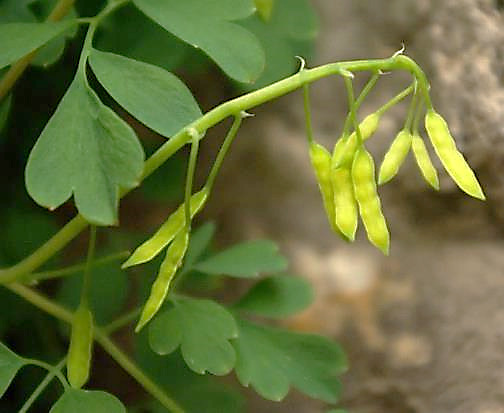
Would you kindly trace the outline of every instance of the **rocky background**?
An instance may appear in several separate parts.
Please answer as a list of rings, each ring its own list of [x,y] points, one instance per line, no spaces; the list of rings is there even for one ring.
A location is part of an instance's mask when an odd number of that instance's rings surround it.
[[[440,174],[442,190],[437,193],[426,187],[410,157],[398,176],[380,191],[392,236],[391,257],[385,258],[368,243],[361,228],[355,245],[346,245],[332,234],[327,224],[307,154],[301,96],[297,93],[255,110],[257,119],[247,120],[223,169],[206,213],[219,221],[221,242],[264,236],[276,240],[291,260],[291,271],[310,278],[318,294],[312,308],[288,323],[296,328],[329,334],[342,343],[349,356],[351,368],[345,376],[343,405],[353,412],[422,413],[503,413],[504,405],[504,207],[504,2],[497,0],[313,0],[321,15],[321,29],[316,56],[309,66],[340,60],[389,56],[405,44],[407,53],[423,67],[430,79],[435,107],[447,120],[459,146],[478,175],[489,199],[484,203],[465,196],[444,173]],[[346,110],[343,82],[327,79],[312,87],[312,106],[317,139],[331,147],[339,133]],[[388,113],[369,146],[378,162],[404,119],[406,105]],[[361,116],[371,112],[407,84],[407,76],[395,74],[385,76],[363,106]],[[294,394],[287,403],[287,411],[319,413],[325,409]],[[279,412],[279,405],[257,403],[252,412]],[[363,85],[365,77],[356,79]]]

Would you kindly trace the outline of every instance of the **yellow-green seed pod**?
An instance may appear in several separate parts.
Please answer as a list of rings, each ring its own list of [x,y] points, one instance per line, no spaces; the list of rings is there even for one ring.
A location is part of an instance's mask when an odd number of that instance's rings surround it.
[[[137,248],[129,258],[122,264],[121,268],[125,268],[144,263],[151,260],[164,248],[170,243],[185,225],[185,203],[182,203],[169,217],[156,232],[155,234]],[[208,190],[206,187],[191,196],[190,204],[191,214],[191,218],[195,216],[201,209],[204,205],[208,197]]]
[[[255,6],[259,15],[263,21],[269,21],[271,17],[274,5],[274,0],[254,0]]]
[[[436,190],[439,190],[439,181],[438,177],[437,172],[431,160],[423,139],[419,135],[415,134],[412,140],[412,148],[415,159],[418,166],[425,181]]]
[[[93,337],[93,318],[91,313],[86,305],[80,305],[74,314],[71,333],[70,343],[67,360],[67,374],[68,380],[71,386],[78,389],[82,387],[88,380],[91,360]]]
[[[362,146],[356,153],[352,166],[352,179],[354,187],[354,193],[359,207],[359,211],[367,233],[368,239],[387,256],[389,252],[390,237],[386,221],[381,209],[381,203],[377,191],[375,179],[375,168],[373,159],[367,150]]]
[[[345,149],[346,145],[348,141],[348,135],[347,137],[341,136],[336,142],[336,143],[333,150],[332,157],[332,164],[333,168],[338,166],[336,164],[338,160],[340,160]]]
[[[345,139],[345,147],[337,150],[338,153],[334,155],[333,166],[337,167],[342,166],[350,166],[353,160],[359,144],[356,132],[356,130]],[[375,133],[378,126],[380,118],[379,114],[375,112],[375,113],[369,115],[359,124],[359,128],[363,142],[368,139]]]
[[[189,234],[186,227],[177,234],[167,251],[166,256],[160,267],[158,275],[151,288],[150,294],[141,314],[140,319],[134,331],[139,332],[155,315],[163,303],[169,290],[170,285],[177,271],[181,266],[189,244]]]
[[[411,147],[412,139],[411,133],[407,130],[403,129],[396,136],[385,155],[379,170],[378,184],[381,185],[391,180],[397,173],[400,167],[404,161]]]
[[[458,150],[454,140],[450,133],[447,123],[438,113],[431,109],[427,111],[425,119],[425,126],[436,153],[448,173],[461,190],[478,199],[485,200],[485,196],[475,175],[463,156]]]
[[[333,190],[334,198],[336,225],[345,237],[350,241],[354,241],[358,223],[358,206],[355,198],[350,168],[341,167],[340,168],[336,168],[331,171],[331,181]]]
[[[327,217],[332,229],[339,234],[339,231],[335,224],[335,212],[333,192],[332,188],[330,175],[331,169],[331,156],[325,147],[317,143],[311,143],[309,149],[310,159],[315,172],[319,188],[322,198]]]

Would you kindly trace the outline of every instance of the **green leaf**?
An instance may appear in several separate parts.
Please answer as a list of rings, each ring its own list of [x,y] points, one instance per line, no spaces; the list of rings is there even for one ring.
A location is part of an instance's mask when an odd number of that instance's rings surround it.
[[[168,394],[175,395],[177,400],[186,413],[242,413],[246,411],[246,407],[244,398],[238,387],[230,384],[228,380],[222,380],[217,376],[196,374],[188,368],[178,351],[166,356],[160,356],[154,353],[148,344],[147,335],[142,332],[136,336],[135,345],[137,361],[143,370],[149,372],[149,376],[157,383],[167,390]],[[153,403],[152,408],[148,408],[149,413],[166,413],[166,408],[161,407],[158,403]]]
[[[189,46],[154,22],[132,5],[128,4],[111,14],[100,25],[101,32],[95,44],[101,50],[123,55],[133,59],[143,61],[163,68],[167,70],[172,70],[179,66],[189,50]],[[123,29],[127,26],[128,30]]]
[[[29,4],[33,2],[33,0],[4,0],[0,2],[0,23],[21,22],[36,22],[37,20],[34,14],[29,8]]]
[[[318,18],[314,8],[310,0],[289,0],[288,2],[284,1],[276,1],[274,11],[270,23],[271,26],[275,27],[288,38],[303,40],[309,39],[313,40],[318,35]]]
[[[256,284],[235,304],[234,308],[244,311],[262,316],[276,318],[281,318],[290,316],[304,309],[310,305],[313,300],[313,291],[310,283],[303,278],[285,275],[278,275],[263,279]]]
[[[258,41],[254,35],[242,27],[229,21],[249,16],[254,10],[252,0],[214,0],[210,2],[206,0],[134,0],[135,5],[144,13],[161,26],[187,43],[204,51],[230,77],[240,82],[251,83],[260,75],[264,67],[264,53]]]
[[[4,67],[16,61],[25,55],[35,50],[66,31],[77,24],[76,20],[69,20],[56,23],[9,23],[0,25],[0,37],[2,41],[0,44],[0,68]]]
[[[254,89],[265,86],[292,74],[297,70],[299,63],[295,56],[309,57],[311,45],[318,31],[318,21],[313,7],[308,0],[292,0],[288,1],[279,1],[275,2],[270,20],[266,22],[256,14],[239,23],[253,33],[259,40],[265,52],[266,62],[264,71],[253,85]]]
[[[235,363],[235,352],[229,340],[236,337],[238,333],[234,318],[226,309],[215,302],[210,300],[188,299],[177,299],[172,308],[164,312],[154,319],[149,330],[149,340],[151,348],[160,355],[165,355],[171,353],[180,345],[182,355],[189,368],[199,374],[203,374],[207,371],[216,375],[224,375],[230,372]]]
[[[261,326],[242,319],[238,320],[239,336],[233,343],[236,351],[237,359],[235,370],[241,384],[248,387],[250,385],[264,398],[275,401],[280,401],[286,396],[291,386],[314,398],[333,403],[337,401],[340,393],[340,382],[338,377],[346,368],[346,359],[341,349],[337,344],[322,336],[296,333],[271,327]]]
[[[57,3],[57,0],[40,0],[35,2],[34,0],[4,0],[0,8],[0,23],[32,23],[45,21]],[[31,62],[32,65],[46,67],[56,62],[63,54],[66,44],[66,40],[75,36],[78,30],[78,25],[73,25],[69,30],[54,38],[38,50],[35,56]],[[73,6],[63,20],[76,19],[78,16]],[[36,2],[36,15],[29,7]]]
[[[91,66],[98,79],[112,97],[129,112],[139,120],[152,129],[166,137],[173,135],[185,126],[199,118],[202,114],[196,101],[186,86],[175,76],[169,72],[156,66],[110,53],[93,50],[90,59]]]
[[[20,368],[26,364],[24,360],[20,357],[7,348],[4,344],[0,343],[0,398],[1,398],[9,386],[11,382],[16,375]]]
[[[204,273],[219,275],[223,274],[231,276],[247,278],[257,276],[261,273],[273,273],[283,271],[287,268],[287,261],[283,256],[279,254],[277,245],[273,242],[268,240],[255,240],[236,245],[196,264],[193,268]]]
[[[101,391],[89,391],[71,388],[66,390],[60,399],[54,404],[49,413],[87,413],[91,412],[96,413],[126,413],[126,409],[122,403],[114,396],[108,393]]]
[[[59,105],[56,111],[42,132],[29,157],[25,176],[27,189],[30,195],[37,203],[50,209],[54,209],[68,200],[73,192],[77,209],[88,221],[101,225],[112,225],[117,223],[118,196],[119,188],[129,189],[137,186],[142,172],[144,156],[143,150],[132,128],[120,118],[109,108],[102,104],[94,92],[86,85],[81,77],[77,75]]]
[[[332,409],[326,412],[327,413],[349,413],[346,410],[342,409]]]
[[[9,94],[5,99],[0,102],[0,132],[2,131],[5,126],[7,122],[9,113],[11,108],[12,100],[12,94]]]

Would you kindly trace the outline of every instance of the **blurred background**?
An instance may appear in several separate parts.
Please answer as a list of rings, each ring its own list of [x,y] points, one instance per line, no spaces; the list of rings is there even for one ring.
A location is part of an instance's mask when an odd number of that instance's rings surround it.
[[[313,58],[308,60],[308,66],[341,60],[390,56],[404,44],[406,54],[416,60],[428,74],[435,108],[446,117],[457,143],[480,179],[488,198],[485,203],[469,198],[458,189],[444,172],[440,174],[441,190],[438,194],[425,186],[410,155],[395,179],[380,189],[383,208],[390,227],[392,242],[390,257],[384,257],[367,243],[361,227],[357,243],[348,246],[333,235],[328,227],[306,151],[301,94],[294,94],[255,111],[257,117],[247,122],[227,163],[208,214],[222,217],[222,237],[266,236],[279,241],[291,259],[293,270],[311,279],[318,294],[313,307],[292,322],[297,328],[326,333],[341,341],[350,358],[350,371],[344,376],[344,406],[355,412],[424,413],[504,413],[504,243],[503,239],[504,93],[504,2],[491,0],[347,0],[317,0],[313,2],[321,22]],[[342,81],[327,79],[311,87],[315,136],[330,148],[339,134],[347,108]],[[386,115],[370,145],[377,163],[403,123],[407,104]],[[401,75],[394,73],[383,77],[363,106],[361,117],[372,112],[400,89]],[[293,401],[290,411],[319,412],[316,407],[300,410]]]
[[[293,55],[306,57],[308,67],[342,60],[388,57],[405,45],[405,53],[417,61],[429,77],[434,106],[446,118],[457,143],[478,176],[489,200],[484,203],[464,195],[443,172],[440,193],[427,188],[410,156],[395,179],[379,190],[392,238],[390,257],[384,257],[368,243],[361,227],[355,244],[349,245],[335,237],[328,226],[308,156],[301,93],[295,93],[250,111],[256,116],[246,120],[224,164],[210,201],[199,219],[217,222],[217,245],[224,246],[247,239],[266,238],[275,240],[290,260],[290,272],[306,277],[313,283],[317,298],[309,309],[286,323],[292,328],[325,334],[341,342],[349,357],[350,370],[344,377],[343,406],[356,413],[504,413],[504,208],[504,3],[500,0],[315,0],[300,14],[307,17],[287,43],[257,28],[257,34],[281,63],[254,87],[293,72],[298,64]],[[75,212],[70,202],[52,215],[33,205],[24,191],[23,170],[30,149],[72,77],[82,37],[80,32],[62,50],[58,64],[46,59],[27,72],[14,91],[12,115],[0,137],[2,199],[0,215],[0,261],[4,266],[16,262],[44,241]],[[139,42],[116,35],[122,19],[134,19],[127,8],[105,26],[97,41],[98,48],[120,52],[178,71],[205,110],[250,88],[230,82],[203,57],[166,41],[170,56],[149,51]],[[112,251],[131,248],[166,217],[166,205],[178,205],[184,174],[184,152],[122,203],[121,229],[101,236],[102,248]],[[342,80],[330,77],[311,87],[314,131],[318,141],[331,148],[341,130],[347,108]],[[64,342],[48,342],[47,328],[61,329],[43,315],[33,320],[28,308],[0,289],[1,333],[11,342],[22,342],[15,332],[16,326],[33,327],[32,339],[45,345],[24,350],[39,358],[63,353]],[[407,105],[400,105],[386,114],[369,146],[378,163],[406,117]],[[385,74],[363,105],[360,117],[372,112],[409,84],[406,74]],[[322,413],[322,405],[292,393],[283,405],[261,401],[250,392],[250,412],[277,412]],[[129,286],[124,273],[111,268],[102,286],[117,293],[112,307],[104,309],[103,321],[109,320],[128,302]],[[202,180],[228,125],[215,127],[204,142],[199,173]],[[67,305],[75,304],[75,280],[44,287]],[[148,153],[164,141],[124,114],[137,130]],[[59,263],[74,263],[86,248],[85,236],[72,244]],[[118,373],[114,383],[99,378],[93,383],[120,392],[134,384]],[[79,15],[92,15],[102,4],[101,0],[76,2]],[[278,0],[279,8],[305,7],[310,3],[296,0]],[[95,356],[104,370],[115,368],[100,352]],[[355,84],[362,86],[368,78],[358,75]],[[36,377],[22,376],[18,381],[36,382]],[[154,36],[144,27],[138,24],[138,31]],[[10,399],[23,396],[10,389]],[[35,10],[43,17],[43,8]]]

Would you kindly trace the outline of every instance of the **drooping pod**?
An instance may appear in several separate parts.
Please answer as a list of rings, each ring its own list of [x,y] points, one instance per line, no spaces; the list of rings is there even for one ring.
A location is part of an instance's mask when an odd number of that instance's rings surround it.
[[[185,203],[182,203],[169,217],[156,232],[155,234],[137,248],[129,258],[122,265],[122,269],[147,262],[154,258],[158,253],[170,243],[185,225]],[[191,219],[199,212],[204,205],[208,197],[208,189],[205,187],[192,195],[190,201]]]
[[[327,149],[318,143],[312,142],[310,144],[309,153],[312,166],[314,170],[326,213],[328,220],[333,231],[344,238],[336,225],[335,216],[335,211],[333,190],[331,182],[331,155],[327,150]]]
[[[343,235],[350,241],[354,241],[356,232],[358,225],[358,207],[355,197],[350,168],[346,167],[341,167],[337,168],[333,168],[331,172],[331,182],[334,196],[335,218],[336,225]]]
[[[141,314],[140,319],[134,331],[139,332],[152,318],[157,312],[163,303],[166,297],[173,279],[177,271],[181,266],[189,244],[189,232],[185,226],[177,235],[167,250],[166,256],[160,267],[158,275],[151,288],[150,294],[145,304]]]
[[[485,200],[485,196],[475,175],[463,156],[458,150],[454,140],[451,135],[447,124],[443,117],[432,109],[429,109],[426,114],[425,121],[425,126],[433,146],[445,169],[460,189],[472,196],[478,199]]]
[[[342,138],[343,140],[339,148],[336,145],[333,157],[333,167],[346,166],[344,165],[351,166],[355,153],[359,145],[358,138],[355,130],[346,138]],[[375,132],[378,126],[380,118],[380,114],[376,112],[369,115],[359,124],[359,128],[362,140],[364,141],[370,138]]]
[[[73,318],[69,350],[67,360],[67,376],[71,386],[78,389],[82,387],[87,381],[89,377],[93,338],[93,317],[87,305],[81,304],[76,311]]]
[[[375,168],[373,159],[367,150],[363,146],[357,150],[352,165],[352,179],[354,187],[354,192],[359,208],[360,215],[365,227],[367,234],[369,240],[387,256],[389,252],[390,237],[386,221],[382,212],[380,199],[377,192],[377,188],[375,180]]]
[[[424,141],[418,134],[414,134],[412,140],[412,149],[416,162],[425,181],[436,190],[439,190],[439,181],[437,172],[432,162],[426,147]]]
[[[412,141],[412,135],[407,129],[403,129],[396,135],[384,157],[384,158],[380,167],[378,179],[378,184],[381,185],[389,181],[397,174],[407,155],[411,147]]]

